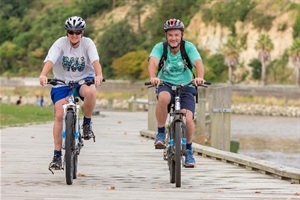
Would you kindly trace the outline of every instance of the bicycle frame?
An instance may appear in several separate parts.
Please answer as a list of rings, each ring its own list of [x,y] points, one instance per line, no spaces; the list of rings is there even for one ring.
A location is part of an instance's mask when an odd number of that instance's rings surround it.
[[[180,96],[181,90],[185,87],[180,86],[180,87],[172,85],[172,87],[170,84],[172,90],[175,91],[175,98],[174,103],[172,108],[171,106],[171,110],[169,114],[169,125],[170,125],[168,133],[169,135],[171,131],[170,130],[174,124],[175,121],[179,121],[182,122],[183,128],[182,139],[181,141],[183,149],[182,150],[182,155],[185,155],[185,151],[186,149],[185,144],[186,146],[186,123],[185,116],[186,118],[186,113],[182,112],[181,109]],[[174,146],[174,135],[170,135],[170,139],[169,144],[171,147]]]
[[[65,149],[66,130],[66,124],[65,119],[67,112],[67,110],[72,110],[75,114],[76,118],[75,121],[76,121],[75,130],[74,137],[75,135],[75,147],[78,148],[79,140],[80,133],[79,132],[80,129],[79,118],[80,105],[76,103],[78,102],[78,101],[77,97],[74,97],[74,91],[73,93],[74,88],[74,84],[73,83],[69,83],[70,89],[69,94],[68,103],[63,105],[63,118],[62,137],[62,148]]]

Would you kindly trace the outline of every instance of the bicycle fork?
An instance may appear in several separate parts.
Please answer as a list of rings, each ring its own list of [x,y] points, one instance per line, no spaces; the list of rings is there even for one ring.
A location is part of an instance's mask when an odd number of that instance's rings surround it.
[[[181,131],[182,129],[181,136],[181,155],[184,156],[185,156],[186,150],[186,132],[185,117],[185,113],[178,114],[172,113],[174,114],[170,114],[170,123],[169,130],[166,135],[167,141],[167,145],[163,152],[163,159],[166,160],[167,160],[173,156],[174,156],[174,142],[175,134],[174,136],[175,131],[174,130],[175,122],[181,122]],[[175,114],[175,118],[174,116]]]
[[[62,136],[62,149],[65,149],[66,130],[66,126],[65,119],[66,121],[66,116],[68,109],[71,109],[76,111],[75,116],[75,133],[74,131],[75,144],[76,150],[80,151],[76,148],[78,148],[80,133],[79,134],[80,129],[79,118],[79,110],[80,106],[73,103],[70,106],[70,102],[69,104],[63,105],[64,114],[63,119]]]

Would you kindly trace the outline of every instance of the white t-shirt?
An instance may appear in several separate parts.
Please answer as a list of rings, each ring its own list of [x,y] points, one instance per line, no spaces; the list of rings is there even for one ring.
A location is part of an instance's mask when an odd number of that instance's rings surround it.
[[[51,61],[54,65],[53,70],[54,77],[59,79],[68,81],[71,80],[76,81],[80,80],[89,76],[95,76],[94,68],[93,68],[92,64],[95,60],[99,60],[99,56],[96,47],[94,43],[90,38],[84,37],[81,38],[79,46],[76,48],[71,47],[70,42],[67,36],[64,36],[55,41],[49,50],[48,54],[43,62]]]

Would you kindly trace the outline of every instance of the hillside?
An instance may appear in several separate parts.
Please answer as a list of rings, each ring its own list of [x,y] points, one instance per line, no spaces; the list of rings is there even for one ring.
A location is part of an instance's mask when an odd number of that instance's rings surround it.
[[[47,0],[34,0],[14,1],[4,0],[0,3],[3,8],[0,13],[3,26],[0,30],[3,36],[0,40],[0,67],[2,76],[38,76],[41,65],[51,44],[59,37],[64,35],[63,23],[68,16],[75,15],[82,16],[88,24],[85,35],[92,38],[95,42],[101,58],[101,63],[106,77],[112,79],[129,79],[133,77],[144,80],[146,72],[146,62],[147,56],[143,57],[134,68],[142,68],[135,74],[114,74],[113,62],[121,58],[130,52],[134,52],[135,57],[142,57],[137,55],[149,55],[154,43],[165,40],[162,29],[164,21],[170,18],[180,18],[186,26],[185,33],[185,38],[197,46],[205,63],[207,79],[216,82],[226,82],[228,78],[228,67],[225,62],[225,56],[223,51],[232,37],[235,45],[241,43],[241,48],[235,50],[238,57],[238,62],[233,71],[234,83],[257,83],[260,78],[261,65],[258,59],[258,51],[255,47],[261,35],[266,34],[274,46],[270,51],[270,61],[267,66],[268,80],[270,84],[295,84],[295,72],[292,63],[287,54],[297,38],[300,38],[300,0],[237,0],[233,1],[217,0],[189,0],[185,1],[175,0],[114,0],[110,1],[84,0],[70,1],[58,0],[54,2]]]
[[[263,30],[259,30],[253,26],[252,21],[240,22],[236,22],[235,26],[237,34],[237,38],[245,34],[247,35],[246,47],[248,47],[240,53],[240,61],[243,62],[244,61],[247,65],[251,59],[256,58],[258,54],[254,47],[258,38],[260,33],[267,33],[270,37],[274,44],[274,48],[271,52],[271,58],[279,58],[283,55],[286,50],[292,46],[293,42],[293,26],[295,22],[296,16],[295,11],[290,11],[280,10],[275,7],[268,8],[273,1],[274,0],[266,0],[254,7],[253,11],[261,12],[268,11],[267,14],[274,17],[271,28],[267,31]],[[209,50],[211,54],[215,53],[220,52],[220,48],[226,44],[231,33],[228,27],[223,27],[218,23],[213,23],[207,24],[202,20],[201,11],[197,13],[192,19],[189,26],[187,28],[186,37],[193,41],[196,41],[196,43],[200,49],[203,48]],[[279,29],[282,25],[286,26],[284,30]],[[288,67],[292,67],[291,63]]]
[[[258,57],[258,53],[255,49],[255,45],[261,33],[267,33],[274,44],[274,48],[270,53],[272,59],[281,59],[282,57],[293,44],[293,28],[297,15],[297,11],[293,10],[289,10],[287,4],[282,1],[264,0],[266,1],[257,1],[258,3],[251,12],[254,13],[264,13],[273,18],[269,30],[265,30],[254,26],[252,20],[239,21],[235,22],[236,38],[240,38],[244,36],[247,38],[245,48],[239,53],[239,62],[246,66],[247,70],[251,70],[248,65],[253,59]],[[232,34],[231,29],[215,21],[212,21],[208,23],[202,19],[203,13],[201,9],[191,17],[185,32],[185,38],[195,43],[197,48],[209,51],[209,55],[220,53],[222,53],[221,49],[225,46]],[[102,29],[112,23],[116,23],[123,20],[124,18],[128,18],[130,24],[135,32],[138,32],[137,23],[137,18],[134,16],[130,16],[130,13],[134,4],[129,2],[128,4],[119,7],[103,14],[93,23],[93,25],[97,33],[96,40],[101,37],[104,29]],[[141,16],[141,20],[142,26],[147,19],[152,17],[155,13],[155,9],[148,4],[146,4],[142,9],[146,11]],[[286,67],[293,71],[293,66],[290,59]],[[205,4],[206,8],[212,6],[219,1],[212,1],[211,3]],[[300,3],[297,0],[293,3]]]

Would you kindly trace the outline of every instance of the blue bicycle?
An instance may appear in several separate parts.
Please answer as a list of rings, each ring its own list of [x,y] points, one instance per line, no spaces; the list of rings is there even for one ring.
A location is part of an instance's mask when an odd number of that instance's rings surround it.
[[[69,92],[68,103],[63,105],[63,117],[62,140],[62,149],[65,151],[64,156],[63,168],[65,171],[66,182],[69,186],[73,183],[73,179],[77,179],[77,172],[78,156],[80,153],[81,149],[84,145],[82,137],[83,137],[80,132],[80,123],[79,110],[80,112],[79,98],[74,96],[74,90],[81,85],[85,84],[89,86],[94,83],[94,80],[66,81],[58,79],[48,79],[48,83],[54,86],[59,85],[69,86]],[[49,166],[49,170],[53,173],[52,169]],[[93,138],[95,142],[95,137],[93,134]]]

